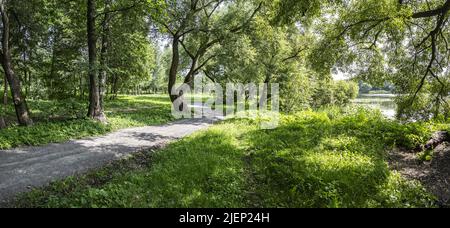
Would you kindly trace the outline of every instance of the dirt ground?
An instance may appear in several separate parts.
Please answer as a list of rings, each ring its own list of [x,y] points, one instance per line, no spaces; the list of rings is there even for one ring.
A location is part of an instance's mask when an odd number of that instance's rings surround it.
[[[416,152],[414,152],[398,149],[391,151],[389,158],[389,163],[391,168],[401,173],[406,178],[420,181],[426,188],[438,198],[438,205],[446,208],[450,208],[450,143],[445,142],[435,148],[433,158],[430,162],[424,162],[419,159]]]

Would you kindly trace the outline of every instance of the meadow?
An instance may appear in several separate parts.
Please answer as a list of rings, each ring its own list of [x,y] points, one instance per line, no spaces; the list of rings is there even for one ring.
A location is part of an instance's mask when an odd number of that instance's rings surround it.
[[[107,101],[105,111],[109,123],[105,125],[99,122],[86,117],[85,108],[88,103],[77,100],[51,101],[53,100],[29,100],[30,111],[34,118],[34,125],[29,127],[24,128],[17,125],[13,121],[15,115],[12,106],[7,110],[6,115],[7,120],[11,120],[10,127],[0,130],[0,149],[8,149],[23,146],[36,146],[54,143],[64,142],[69,140],[101,135],[121,129],[125,128],[146,126],[163,124],[173,120],[171,113],[171,104],[169,98],[163,95],[156,95],[128,96],[122,95],[111,101]]]
[[[398,173],[390,170],[387,161],[387,152],[394,147],[413,148],[427,140],[431,132],[439,128],[447,128],[445,124],[418,123],[402,124],[396,121],[387,119],[378,111],[350,107],[348,108],[330,108],[314,111],[305,111],[283,116],[279,128],[272,130],[260,130],[259,120],[239,119],[228,120],[217,124],[211,128],[174,143],[159,151],[150,151],[138,154],[134,157],[81,176],[72,177],[65,180],[56,182],[45,188],[35,190],[22,196],[15,202],[15,206],[26,207],[129,207],[158,208],[165,207],[188,208],[256,207],[260,208],[275,207],[279,208],[304,207],[336,208],[419,207],[435,207],[435,197],[426,191],[419,182],[405,179]]]

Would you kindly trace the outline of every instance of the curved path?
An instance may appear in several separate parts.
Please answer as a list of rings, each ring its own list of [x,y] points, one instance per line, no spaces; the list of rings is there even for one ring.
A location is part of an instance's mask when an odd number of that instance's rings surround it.
[[[208,119],[188,119],[161,126],[152,126],[128,129],[121,130],[104,136],[80,140],[75,140],[64,143],[56,144],[50,144],[45,146],[20,148],[4,151],[0,151],[0,203],[12,198],[19,193],[25,192],[34,187],[41,187],[53,181],[100,167],[112,161],[117,160],[131,153],[148,149],[164,145],[171,141],[182,138],[211,125],[215,121]]]

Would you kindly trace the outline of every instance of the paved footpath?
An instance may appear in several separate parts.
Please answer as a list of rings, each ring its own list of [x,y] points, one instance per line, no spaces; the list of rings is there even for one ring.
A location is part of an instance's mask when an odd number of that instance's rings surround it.
[[[121,130],[104,136],[80,140],[75,140],[64,143],[56,144],[51,144],[39,147],[28,147],[2,151],[0,149],[0,203],[12,198],[17,194],[25,192],[34,187],[41,187],[46,185],[53,181],[62,179],[66,177],[85,172],[102,166],[132,153],[160,146],[172,141],[185,137],[195,132],[207,128],[215,121],[207,119],[188,119],[161,126],[152,126],[128,129]]]

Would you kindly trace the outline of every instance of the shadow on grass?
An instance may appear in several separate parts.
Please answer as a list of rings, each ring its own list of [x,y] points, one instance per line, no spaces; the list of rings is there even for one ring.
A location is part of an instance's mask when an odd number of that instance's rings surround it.
[[[38,189],[22,196],[13,205],[21,207],[238,207],[243,206],[244,199],[243,190],[244,179],[243,175],[241,155],[232,141],[232,137],[220,132],[208,132],[208,134],[199,134],[192,137],[170,145],[162,152],[151,155],[151,162],[146,163],[149,168],[123,170],[123,162],[113,169],[104,168],[86,176],[71,178],[57,182],[44,189]]]
[[[34,146],[67,141],[71,139],[77,139],[92,136],[102,135],[119,129],[152,125],[158,125],[167,123],[173,120],[170,104],[160,103],[163,98],[158,96],[121,96],[118,100],[106,102],[106,111],[109,122],[106,126],[85,118],[85,112],[86,106],[83,102],[75,100],[57,101],[30,100],[29,103],[35,125],[27,128],[17,126],[13,124],[14,116],[13,114],[14,110],[10,107],[7,112],[10,128],[0,130],[0,149],[8,149],[23,146]]]
[[[254,205],[266,207],[407,207],[422,207],[432,205],[433,199],[423,191],[421,187],[411,183],[407,183],[390,171],[385,159],[386,148],[394,145],[394,139],[385,136],[384,128],[387,122],[379,118],[369,118],[363,119],[353,116],[331,120],[325,115],[310,114],[298,116],[293,120],[289,120],[274,130],[255,130],[247,133],[245,138],[250,143],[247,150],[248,172],[252,173],[251,178],[248,182],[256,192],[257,197]]]
[[[92,139],[88,139],[73,141],[63,144],[56,144],[39,147],[32,147],[13,150],[6,153],[0,153],[0,201],[13,195],[27,190],[29,186],[44,186],[51,181],[78,173],[82,173],[88,170],[98,168],[109,162],[126,157],[136,152],[162,146],[180,136],[175,136],[170,132],[171,128],[166,131],[157,131],[149,133],[144,129],[132,129],[108,136]],[[76,194],[76,192],[93,186],[88,183],[104,183],[104,181],[91,180],[90,178],[82,177],[81,178],[58,181],[43,190],[36,190],[39,194],[35,193],[27,194],[21,199],[27,199],[32,207],[44,206],[43,202],[50,203],[51,198],[60,197],[62,202],[66,195],[61,193]],[[195,124],[191,121],[177,122],[177,127],[181,129],[191,127]],[[115,170],[107,170],[110,176],[116,176],[121,175]],[[104,174],[105,170],[101,168],[98,172],[100,180]],[[20,204],[27,203],[23,200],[19,200]],[[82,180],[80,184],[73,182]]]
[[[297,115],[283,117],[280,127],[274,130],[259,130],[257,121],[245,120],[229,120],[200,133],[172,144],[154,156],[150,168],[138,171],[132,171],[115,176],[102,186],[87,186],[83,183],[71,182],[70,186],[78,186],[76,190],[63,190],[67,194],[54,196],[46,191],[34,194],[32,197],[47,196],[45,203],[40,205],[46,207],[183,207],[197,208],[206,207],[390,207],[426,207],[433,206],[433,199],[419,184],[407,181],[389,170],[385,158],[385,149],[399,141],[404,142],[408,141],[397,137],[415,133],[408,127],[399,127],[395,122],[386,122],[378,117],[367,114],[350,114],[346,116],[331,117],[327,113],[304,112]]]

